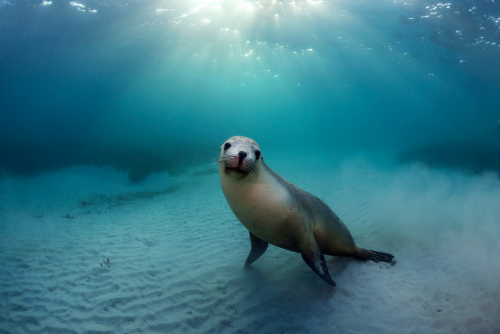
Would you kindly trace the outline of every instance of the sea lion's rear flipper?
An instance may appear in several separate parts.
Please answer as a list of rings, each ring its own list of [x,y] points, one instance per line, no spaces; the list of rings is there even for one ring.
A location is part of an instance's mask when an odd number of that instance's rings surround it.
[[[325,259],[322,252],[319,248],[313,236],[312,238],[308,238],[309,243],[301,245],[300,250],[302,257],[308,266],[318,275],[325,281],[332,286],[336,286],[336,283],[332,279],[329,274],[328,269],[326,265]]]
[[[370,255],[369,256],[367,259],[378,263],[379,262],[385,262],[389,263],[394,264],[397,262],[393,260],[394,258],[394,256],[392,254],[381,252],[370,250],[369,251]]]
[[[249,254],[245,263],[245,266],[248,266],[257,260],[266,250],[268,246],[268,242],[262,240],[250,232],[249,231],[250,236],[251,246],[251,250]]]

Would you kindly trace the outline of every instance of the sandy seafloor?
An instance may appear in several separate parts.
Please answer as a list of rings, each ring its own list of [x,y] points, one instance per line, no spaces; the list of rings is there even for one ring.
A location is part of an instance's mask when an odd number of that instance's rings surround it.
[[[419,165],[404,166],[355,156],[343,159],[318,152],[264,153],[267,164],[285,178],[324,200],[345,222],[359,246],[395,254],[398,262],[394,267],[344,258],[327,257],[327,264],[337,287],[331,287],[309,269],[299,255],[273,246],[247,271],[243,265],[250,248],[248,233],[231,212],[221,192],[216,166],[196,167],[178,176],[163,174],[152,175],[143,183],[133,186],[125,173],[116,173],[109,168],[75,167],[27,178],[4,177],[0,182],[0,333],[386,333],[500,333],[500,180],[495,174],[468,175],[453,171],[431,170]]]

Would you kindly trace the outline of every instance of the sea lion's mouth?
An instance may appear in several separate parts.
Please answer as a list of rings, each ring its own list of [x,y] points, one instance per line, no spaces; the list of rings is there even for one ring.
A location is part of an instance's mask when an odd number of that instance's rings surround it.
[[[239,168],[225,167],[226,172],[235,172],[242,175],[248,175],[249,173],[250,172],[246,172],[242,170],[238,167]]]

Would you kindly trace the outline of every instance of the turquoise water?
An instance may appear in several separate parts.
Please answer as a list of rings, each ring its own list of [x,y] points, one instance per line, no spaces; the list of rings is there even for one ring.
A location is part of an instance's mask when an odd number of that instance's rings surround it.
[[[170,169],[171,162],[159,161],[164,151],[177,157],[177,150],[201,155],[188,163],[204,161],[217,155],[217,148],[229,135],[246,135],[266,145],[283,147],[310,146],[345,150],[374,149],[401,151],[447,145],[452,155],[466,147],[473,152],[481,149],[480,157],[470,153],[463,164],[480,160],[478,169],[498,169],[499,130],[493,130],[499,118],[499,8],[495,2],[460,1],[436,4],[424,1],[281,1],[149,1],[73,2],[3,1],[0,5],[1,132],[2,170],[25,174],[76,164],[118,165],[126,169],[131,167],[130,157],[147,151],[151,163],[161,170]]]

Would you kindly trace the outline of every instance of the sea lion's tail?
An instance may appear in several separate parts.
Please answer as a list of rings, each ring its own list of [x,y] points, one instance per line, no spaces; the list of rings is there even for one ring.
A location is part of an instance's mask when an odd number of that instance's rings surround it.
[[[381,262],[385,262],[393,264],[397,263],[396,262],[393,255],[388,253],[381,252],[370,250],[369,251],[369,255],[367,259],[365,260],[370,260],[376,262],[376,263]]]

